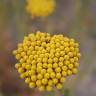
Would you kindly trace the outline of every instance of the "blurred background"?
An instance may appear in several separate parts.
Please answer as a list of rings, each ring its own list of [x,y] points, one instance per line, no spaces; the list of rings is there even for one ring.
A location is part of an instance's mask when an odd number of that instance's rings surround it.
[[[24,36],[31,32],[34,32],[38,30],[45,32],[48,32],[52,34],[56,34],[61,33],[69,37],[72,37],[76,39],[80,44],[80,49],[82,56],[80,60],[80,64],[79,71],[78,75],[68,78],[66,82],[65,82],[62,90],[61,90],[63,95],[66,96],[96,96],[96,0],[56,0],[57,3],[56,10],[50,17],[46,18],[37,18],[32,20],[30,16],[26,12],[25,8],[26,2],[26,0],[0,0],[0,96],[55,96],[59,95],[55,92],[54,91],[49,93],[45,92],[41,94],[35,90],[29,88],[24,82],[24,81],[19,78],[19,74],[17,72],[14,67],[15,63],[17,62],[12,54],[12,50],[15,48],[18,43],[22,41]]]

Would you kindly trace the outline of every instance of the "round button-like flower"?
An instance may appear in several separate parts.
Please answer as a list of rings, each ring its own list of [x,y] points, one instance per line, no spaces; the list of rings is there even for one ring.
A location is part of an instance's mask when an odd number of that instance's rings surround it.
[[[64,83],[67,77],[78,73],[78,68],[79,64],[78,61],[81,55],[80,56],[79,48],[79,44],[73,39],[67,38],[69,37],[65,37],[62,35],[54,35],[52,36],[48,33],[36,32],[38,33],[34,34],[32,33],[25,37],[24,38],[23,42],[18,44],[18,48],[17,49],[13,51],[13,53],[18,61],[19,62],[15,64],[15,67],[20,75],[20,78],[24,79],[25,83],[27,83],[28,84],[30,88],[37,88],[41,91],[48,90],[46,91],[51,91],[53,88],[54,85],[57,89],[61,89],[63,85],[62,83]]]
[[[45,17],[50,15],[54,12],[56,4],[55,5],[55,0],[27,0],[27,4],[26,9],[29,14],[33,17]],[[40,36],[38,35],[37,34],[36,39],[39,40]],[[39,46],[41,42],[38,42]],[[42,41],[44,39],[42,36]],[[49,37],[46,38],[49,39]],[[30,37],[31,37],[31,36],[30,35]],[[43,44],[42,43],[42,45],[43,45]],[[45,44],[44,43],[44,45],[45,45]]]

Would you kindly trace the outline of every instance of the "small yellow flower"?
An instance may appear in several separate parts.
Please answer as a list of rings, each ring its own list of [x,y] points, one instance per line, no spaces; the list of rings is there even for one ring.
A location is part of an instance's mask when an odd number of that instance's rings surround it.
[[[65,60],[69,60],[69,56],[67,55],[65,55],[64,58]]]
[[[53,60],[56,64],[58,62],[58,58],[56,57],[54,57]]]
[[[16,70],[17,69],[20,68],[20,64],[18,63],[16,64],[15,65]]]
[[[62,71],[62,76],[65,76],[63,77],[67,76],[67,72],[66,71]]]
[[[24,59],[22,57],[20,60],[21,65],[23,62],[24,64]]]
[[[62,84],[58,83],[56,86],[57,89],[62,89],[63,85],[62,87]]]
[[[46,85],[48,82],[48,80],[44,78],[43,80],[42,78],[42,84]]]
[[[50,75],[51,78],[54,78],[55,77],[55,73],[53,72],[51,72]]]
[[[41,74],[45,74],[46,73],[46,69],[42,69],[41,72]]]
[[[43,77],[43,75],[42,74],[38,74],[37,77],[37,79],[42,79]]]
[[[20,76],[22,79],[26,77],[25,73],[22,73]]]
[[[75,62],[74,65],[76,67],[80,66],[79,65],[79,63]]]
[[[45,17],[50,15],[54,12],[56,4],[55,5],[55,0],[27,0],[27,4],[26,9],[29,14],[33,17]],[[37,36],[36,34],[36,38],[38,41],[40,37],[38,36],[39,34]],[[46,35],[44,34],[42,34],[42,36]],[[40,34],[40,35],[41,35],[41,34]]]
[[[47,87],[46,85],[46,90],[48,91],[52,91],[52,87],[48,85]]]
[[[48,85],[52,86],[53,85],[53,81],[51,80],[49,80],[48,83]]]
[[[39,66],[38,68],[37,66],[37,72],[40,73],[42,69],[43,68]],[[43,72],[43,71],[42,70],[42,72]]]
[[[36,83],[37,86],[41,86],[42,82],[41,80],[37,80]]]
[[[47,68],[47,63],[43,63],[43,68]]]
[[[61,62],[63,62],[64,61],[64,57],[60,57],[59,60]]]
[[[40,91],[44,91],[45,90],[45,86],[40,86],[39,89]]]
[[[69,69],[73,69],[74,65],[73,67],[73,64],[70,64],[68,65]]]
[[[56,78],[59,79],[61,78],[61,73],[56,73]]]
[[[42,67],[43,65],[41,62],[39,63],[37,63],[38,68],[39,66]]]
[[[68,70],[67,73],[68,75],[72,75],[72,71],[70,70]]]
[[[17,54],[17,50],[14,50],[13,53],[15,56]]]
[[[29,85],[30,88],[33,88],[37,85],[33,82],[30,82]]]
[[[58,52],[57,51],[55,55],[57,58],[60,57],[60,53]]]
[[[60,80],[61,83],[64,83],[65,81],[65,77],[61,77]]]
[[[57,78],[53,78],[53,83],[56,84],[58,83],[58,79]]]
[[[26,69],[28,70],[31,69],[31,65],[26,65],[25,68]]]
[[[43,58],[43,63],[47,63],[48,59],[47,58]]]
[[[23,73],[24,71],[24,69],[23,68],[19,68],[18,71],[19,73]]]
[[[20,54],[16,54],[16,59],[19,60],[20,60],[21,56]]]
[[[65,66],[62,66],[62,70],[65,71],[67,71],[68,67],[67,69],[67,66],[63,65]]]
[[[61,68],[59,67],[58,67],[54,70],[58,73],[61,72]]]
[[[32,81],[36,81],[36,75],[32,75],[31,78]]]
[[[48,63],[52,63],[53,62],[53,58],[52,60],[49,56]]]
[[[75,68],[73,68],[72,71],[75,75],[76,74],[78,73],[78,70]]]
[[[44,76],[44,78],[49,79],[50,76],[49,73],[45,73]]]
[[[55,35],[51,36],[51,35],[47,33],[43,33],[38,31],[36,34],[34,34],[32,33],[25,37],[22,43],[18,44],[18,46],[17,50],[13,51],[13,53],[18,61],[19,62],[15,64],[15,67],[20,75],[20,78],[24,79],[26,84],[28,84],[30,88],[37,88],[41,91],[48,90],[46,91],[51,91],[53,88],[54,85],[57,89],[61,89],[63,86],[62,82],[63,84],[65,81],[67,76],[70,76],[78,73],[78,68],[79,64],[78,61],[81,55],[79,51],[79,44],[74,41],[76,40],[72,39],[67,38],[69,37],[65,37],[62,35]]]
[[[31,78],[27,78],[24,80],[26,81],[24,82],[29,84],[31,80],[29,79]]]
[[[57,63],[53,63],[53,68],[57,68],[58,66],[58,64]]]
[[[52,68],[52,63],[48,64],[47,63],[48,68]]]
[[[26,67],[26,63],[22,63],[22,67],[25,68]]]
[[[52,68],[48,68],[47,71],[49,73],[53,72]]]

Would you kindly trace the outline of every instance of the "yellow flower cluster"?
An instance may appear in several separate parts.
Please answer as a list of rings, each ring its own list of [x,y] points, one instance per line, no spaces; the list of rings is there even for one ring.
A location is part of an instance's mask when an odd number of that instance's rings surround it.
[[[55,1],[53,0],[27,0],[27,4],[26,9],[28,13],[31,13],[29,14],[33,17],[45,17],[53,13],[53,12],[55,8]]]
[[[61,83],[65,82],[66,77],[70,75],[76,74],[78,71],[77,69],[79,65],[78,62],[78,60],[80,56],[79,50],[79,46],[78,43],[75,42],[74,39],[70,39],[67,37],[62,36],[64,35],[54,35],[52,36],[48,33],[43,33],[38,31],[38,32],[35,34],[32,33],[27,36],[24,37],[23,43],[18,44],[18,49],[13,51],[13,53],[16,57],[16,59],[20,62],[16,64],[15,67],[18,71],[20,73],[20,77],[24,79],[27,84],[29,84],[29,87],[32,88],[37,88],[41,91],[45,90],[50,91],[54,88],[53,87],[54,85],[57,89],[61,89],[63,84]]]

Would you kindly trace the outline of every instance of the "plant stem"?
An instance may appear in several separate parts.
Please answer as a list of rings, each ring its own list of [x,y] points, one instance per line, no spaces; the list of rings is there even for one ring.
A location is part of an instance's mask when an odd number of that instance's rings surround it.
[[[61,91],[61,90],[54,89],[55,91],[56,96],[64,96]]]

